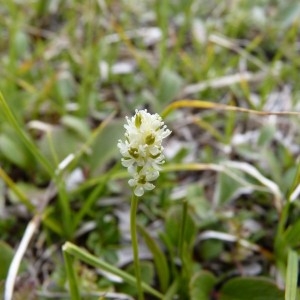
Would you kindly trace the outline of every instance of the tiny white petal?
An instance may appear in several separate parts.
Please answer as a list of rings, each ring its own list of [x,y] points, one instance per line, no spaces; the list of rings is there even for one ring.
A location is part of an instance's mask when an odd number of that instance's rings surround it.
[[[123,166],[126,167],[131,167],[133,165],[134,161],[133,159],[122,159],[121,161]]]
[[[152,181],[158,178],[159,174],[159,172],[155,170],[153,171],[148,173],[146,177],[147,179],[147,181]]]
[[[150,190],[151,190],[155,188],[155,186],[154,185],[150,183],[146,183],[143,187],[145,188],[143,189]]]
[[[155,147],[151,147],[149,150],[150,153],[154,156],[156,156],[159,152],[160,154],[160,149],[159,148],[154,146]]]
[[[134,179],[130,179],[128,182],[129,185],[132,186],[132,187],[136,185],[136,181]]]
[[[128,172],[133,175],[137,173],[137,169],[136,166],[132,165],[128,167]]]
[[[143,195],[144,194],[144,190],[141,186],[137,186],[134,190],[135,195],[139,197]]]

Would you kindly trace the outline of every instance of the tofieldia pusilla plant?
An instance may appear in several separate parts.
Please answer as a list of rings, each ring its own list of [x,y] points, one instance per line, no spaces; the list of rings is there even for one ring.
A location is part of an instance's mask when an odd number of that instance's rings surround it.
[[[125,135],[125,141],[119,140],[118,144],[122,157],[122,165],[128,168],[128,172],[132,177],[128,182],[131,187],[133,187],[134,194],[139,197],[143,195],[145,190],[151,190],[155,187],[152,182],[158,178],[161,164],[165,162],[164,160],[162,140],[171,134],[171,132],[164,123],[158,114],[151,114],[146,111],[148,110],[136,110],[134,115],[131,119],[126,117],[127,122],[124,126],[126,130]]]
[[[136,228],[136,215],[139,197],[143,196],[145,190],[151,190],[155,187],[152,182],[158,178],[161,166],[164,162],[163,148],[162,143],[163,139],[170,135],[171,133],[158,114],[151,114],[146,111],[148,110],[136,110],[135,115],[131,118],[126,117],[127,122],[124,126],[126,130],[125,135],[125,141],[119,140],[118,143],[118,147],[122,156],[122,165],[126,167],[132,178],[128,182],[133,189],[133,193],[130,214],[130,224],[131,238],[138,295],[138,300],[143,300],[144,299],[140,268],[138,249],[138,244]]]

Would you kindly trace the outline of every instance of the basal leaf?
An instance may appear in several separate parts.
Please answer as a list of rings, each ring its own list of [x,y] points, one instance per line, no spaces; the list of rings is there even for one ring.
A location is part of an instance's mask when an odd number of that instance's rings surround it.
[[[247,278],[242,278],[241,277],[232,279],[223,285],[222,289],[220,291],[220,300],[280,300],[284,300],[284,292],[277,287],[275,283],[268,279],[264,278],[257,277]]]

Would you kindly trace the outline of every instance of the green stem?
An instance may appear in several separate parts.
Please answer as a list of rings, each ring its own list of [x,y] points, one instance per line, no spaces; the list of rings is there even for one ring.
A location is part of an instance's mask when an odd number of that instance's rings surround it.
[[[138,197],[133,194],[132,198],[130,216],[130,227],[132,244],[133,252],[134,263],[135,273],[137,281],[138,298],[139,300],[143,300],[144,299],[141,281],[141,274],[139,261],[137,233],[136,218],[137,209],[138,205]]]
[[[63,249],[63,253],[65,264],[67,274],[69,285],[71,297],[72,300],[79,300],[81,299],[79,289],[77,278],[76,274],[73,267],[73,263],[74,259],[70,254],[65,251],[64,252],[64,247]]]

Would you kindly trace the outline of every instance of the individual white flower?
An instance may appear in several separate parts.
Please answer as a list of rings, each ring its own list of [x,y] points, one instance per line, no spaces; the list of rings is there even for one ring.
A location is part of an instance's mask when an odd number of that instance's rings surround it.
[[[144,190],[150,190],[154,189],[155,186],[151,183],[149,182],[155,180],[159,176],[159,172],[157,171],[147,172],[141,171],[138,173],[137,171],[134,175],[133,173],[133,179],[130,179],[128,182],[130,186],[134,188],[134,192],[136,196],[141,196],[144,194]]]
[[[170,135],[171,133],[158,114],[151,114],[146,111],[148,110],[136,110],[135,115],[131,118],[126,117],[127,122],[124,126],[126,130],[125,135],[125,141],[119,140],[118,143],[118,147],[122,156],[122,165],[128,168],[128,172],[132,175],[133,178],[129,180],[129,185],[133,187],[136,196],[141,196],[144,194],[144,190],[152,190],[155,186],[150,182],[155,180],[159,175],[160,165],[164,163],[163,147],[162,144],[163,139]]]

